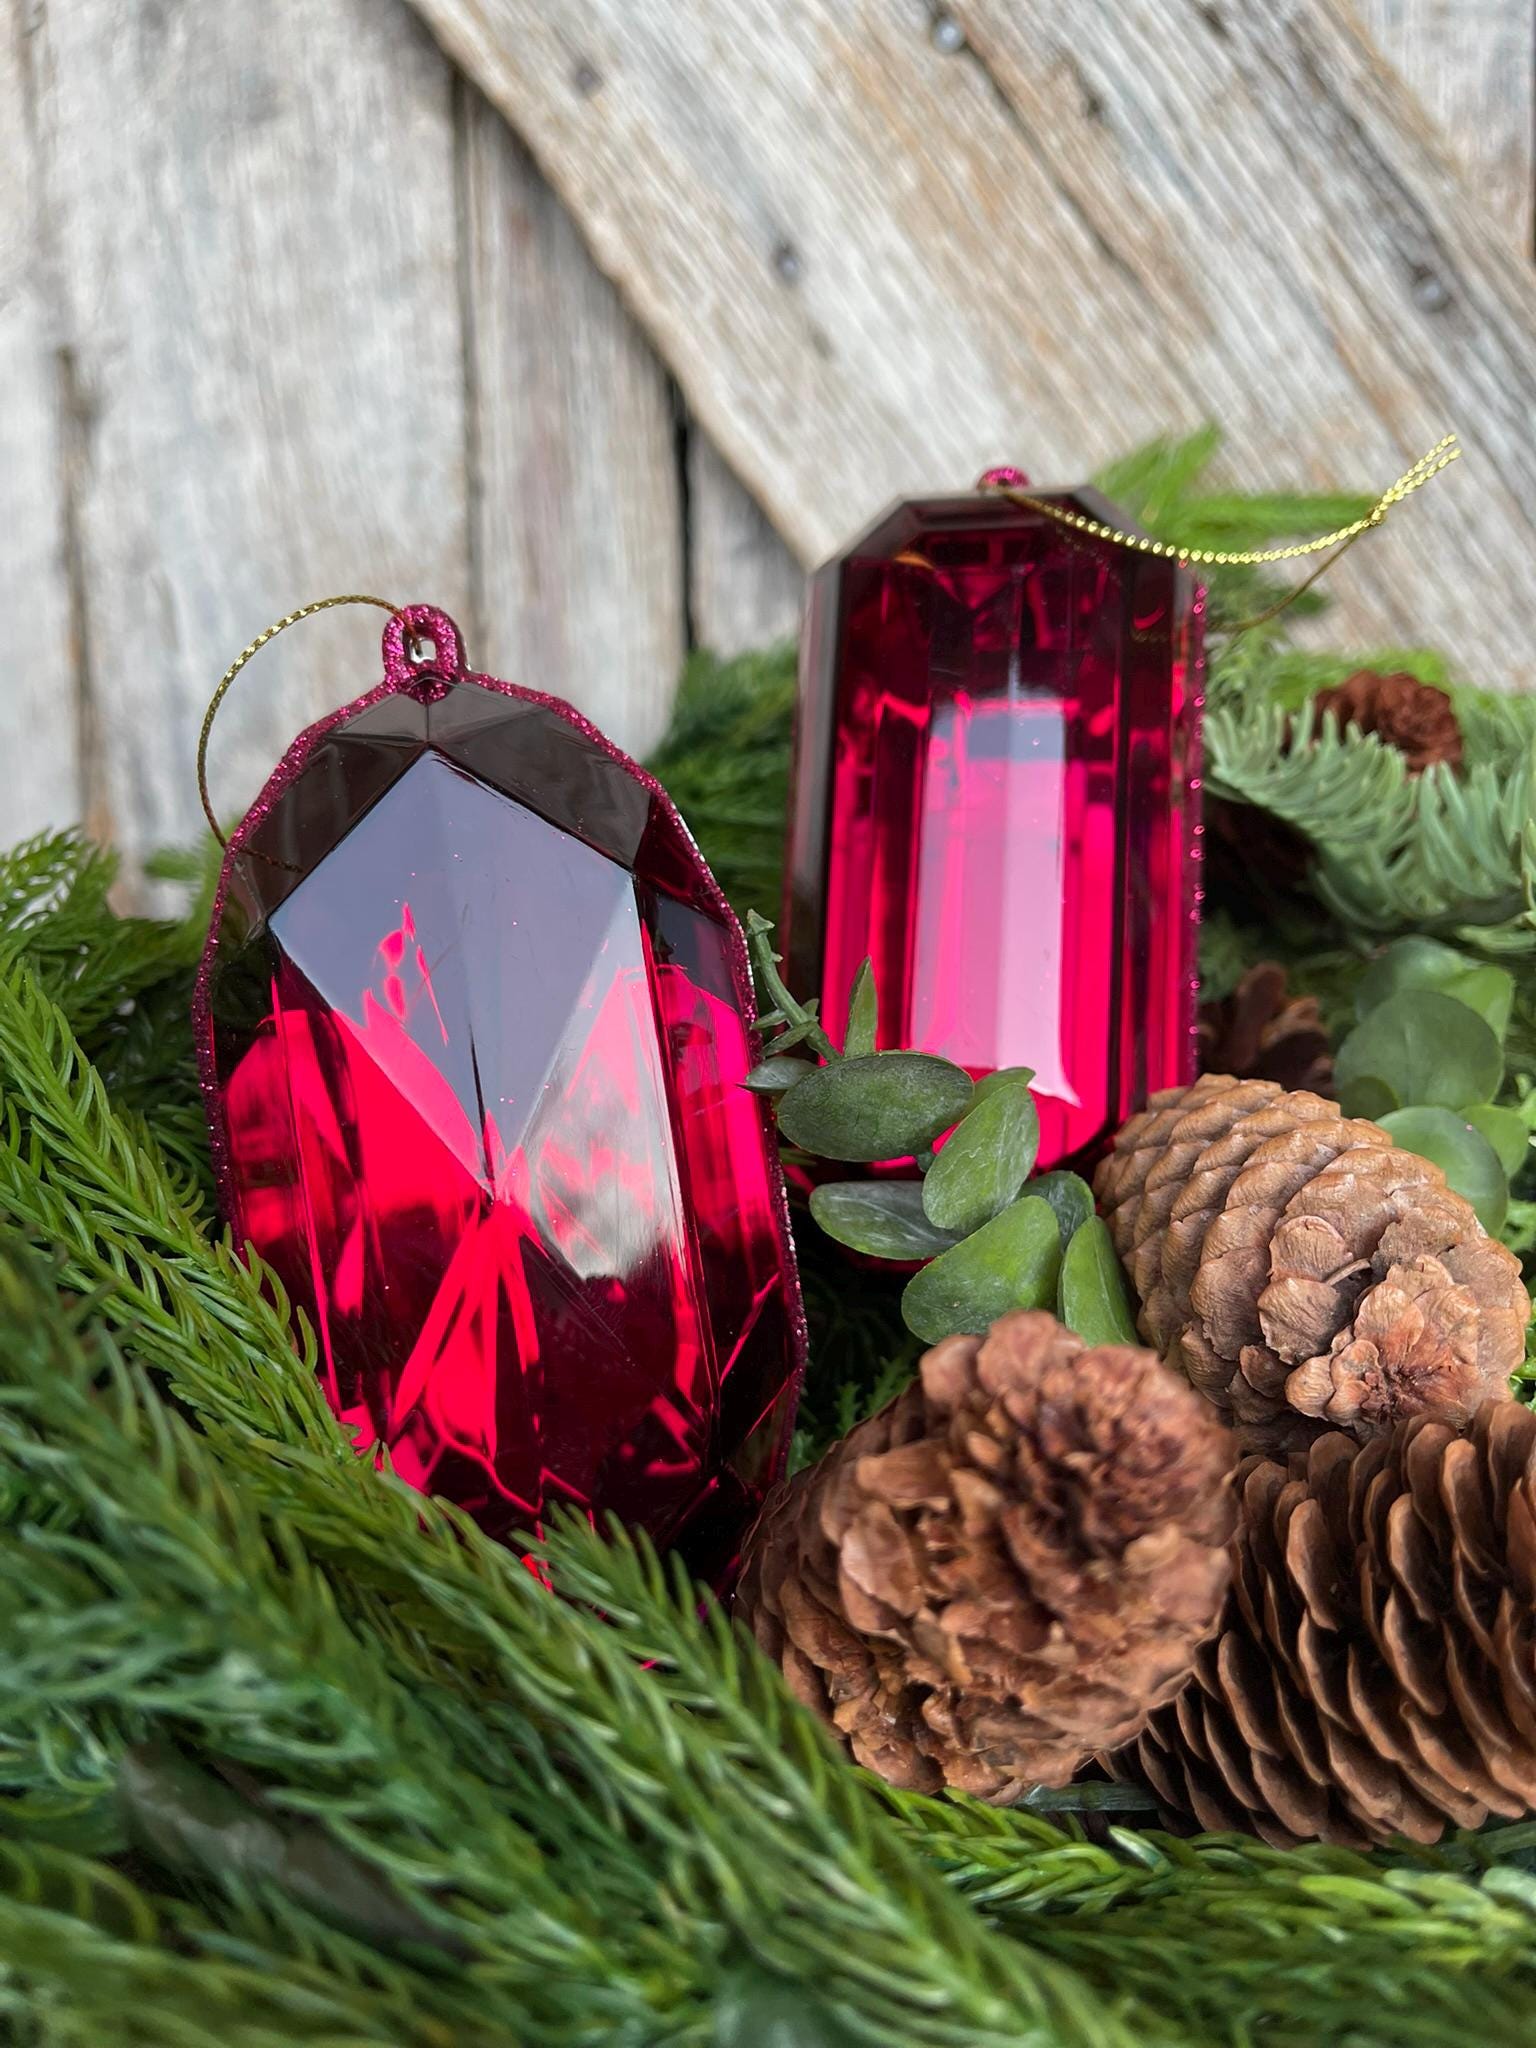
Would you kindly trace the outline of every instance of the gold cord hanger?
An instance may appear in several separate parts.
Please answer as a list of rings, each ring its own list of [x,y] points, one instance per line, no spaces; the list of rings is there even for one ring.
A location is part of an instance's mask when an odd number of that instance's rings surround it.
[[[985,486],[1023,507],[1041,513],[1067,529],[1144,554],[1183,561],[1198,567],[1258,566],[1296,560],[1324,552],[1328,557],[1297,586],[1269,608],[1232,629],[1240,633],[1275,616],[1315,583],[1358,538],[1382,524],[1390,510],[1454,462],[1462,454],[1455,434],[1449,434],[1423,455],[1386,490],[1363,517],[1313,539],[1283,546],[1253,550],[1193,549],[1119,529],[1009,484],[993,483]]]
[[[241,651],[225,672],[211,698],[202,723],[197,750],[197,782],[202,807],[211,830],[222,848],[228,844],[212,806],[207,777],[207,760],[210,737],[216,715],[229,689],[245,665],[275,637],[297,623],[321,611],[348,605],[370,605],[396,616],[403,608],[379,597],[365,594],[343,594],[328,597],[306,604],[269,626]]]

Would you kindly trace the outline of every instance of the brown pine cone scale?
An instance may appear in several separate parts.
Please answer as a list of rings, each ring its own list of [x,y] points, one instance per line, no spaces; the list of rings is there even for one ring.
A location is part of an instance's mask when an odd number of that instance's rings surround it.
[[[1487,1403],[1464,1430],[1422,1415],[1363,1445],[1339,1432],[1324,1436],[1283,1464],[1256,1458],[1242,1467],[1233,1584],[1221,1632],[1200,1650],[1194,1680],[1113,1763],[1119,1774],[1148,1784],[1173,1821],[1215,1830],[1246,1828],[1281,1846],[1309,1838],[1362,1847],[1401,1836],[1432,1843],[1449,1827],[1476,1828],[1492,1815],[1515,1817],[1536,1807],[1536,1414],[1511,1399]]]
[[[1313,701],[1319,725],[1324,714],[1332,711],[1341,728],[1350,727],[1375,735],[1405,756],[1410,774],[1418,775],[1436,762],[1459,768],[1463,757],[1463,738],[1449,693],[1408,673],[1358,670],[1337,685],[1321,690]]]
[[[1332,1083],[1333,1064],[1331,1041],[1315,997],[1290,995],[1286,970],[1277,963],[1265,961],[1248,968],[1228,997],[1200,1005],[1198,1028],[1199,1062],[1203,1071],[1269,1080],[1286,1089],[1326,1090]]]
[[[1227,1586],[1232,1441],[1195,1395],[1149,1353],[1116,1345],[1089,1348],[1045,1313],[1006,1316],[983,1338],[950,1338],[925,1354],[915,1383],[772,1497],[750,1541],[736,1609],[800,1698],[836,1728],[856,1759],[895,1785],[934,1792],[947,1785],[1005,1805],[1039,1784],[1062,1785],[1097,1751],[1131,1740],[1155,1705],[1172,1699],[1189,1675],[1196,1647],[1215,1625]]]

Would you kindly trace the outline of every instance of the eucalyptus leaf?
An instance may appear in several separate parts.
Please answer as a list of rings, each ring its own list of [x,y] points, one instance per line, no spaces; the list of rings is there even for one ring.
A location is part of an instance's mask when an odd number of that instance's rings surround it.
[[[871,1054],[875,1051],[878,1025],[878,1000],[871,959],[866,956],[856,976],[850,996],[849,1011],[844,1043],[844,1054],[850,1058]]]
[[[1463,1108],[1461,1114],[1490,1144],[1506,1174],[1512,1180],[1529,1160],[1531,1135],[1523,1119],[1514,1109],[1491,1104],[1480,1104]]]
[[[1029,1084],[1035,1077],[1036,1070],[1030,1067],[1016,1066],[993,1070],[976,1083],[975,1093],[978,1101],[986,1099],[992,1093],[1010,1088],[1020,1083]]]
[[[925,1260],[952,1247],[958,1240],[954,1234],[934,1226],[925,1213],[923,1183],[914,1181],[853,1181],[826,1184],[813,1189],[809,1204],[812,1216],[829,1237],[857,1251],[879,1258],[901,1261]]]
[[[961,1119],[970,1104],[974,1086],[964,1070],[935,1056],[907,1051],[854,1057],[812,1070],[785,1094],[777,1107],[780,1131],[791,1143],[823,1158],[867,1163],[913,1156]]]
[[[983,1334],[997,1318],[1013,1309],[1050,1307],[1054,1303],[1061,1260],[1060,1236],[1056,1215],[1048,1203],[1028,1194],[914,1275],[902,1295],[902,1314],[909,1328],[928,1344],[953,1334]]]
[[[1376,1077],[1364,1076],[1355,1081],[1341,1084],[1336,1077],[1335,1083],[1340,1095],[1341,1107],[1346,1115],[1380,1121],[1385,1116],[1403,1106],[1395,1091]]]
[[[815,1062],[778,1053],[773,1053],[764,1058],[745,1078],[742,1085],[753,1092],[769,1094],[784,1091],[815,1070]]]
[[[1009,1086],[996,1087],[977,1097],[936,1156],[922,1183],[923,1205],[932,1224],[964,1237],[1000,1213],[1017,1197],[1034,1164],[1039,1144],[1039,1117],[1027,1081],[1015,1079]]]
[[[1382,1119],[1382,1126],[1399,1146],[1440,1166],[1450,1187],[1470,1202],[1485,1230],[1494,1235],[1503,1223],[1508,1201],[1508,1178],[1498,1156],[1486,1137],[1455,1111],[1440,1107],[1413,1107],[1398,1111]]]
[[[1403,989],[1382,1001],[1346,1038],[1337,1055],[1336,1082],[1346,1111],[1361,1114],[1356,1085],[1370,1080],[1390,1088],[1402,1105],[1455,1108],[1492,1099],[1503,1074],[1503,1058],[1497,1037],[1484,1019],[1458,1000],[1434,989]]]
[[[797,1022],[786,1023],[784,1030],[776,1035],[773,1042],[775,1055],[785,1053],[791,1048],[805,1042],[818,1029],[813,1007],[812,1013]],[[769,1029],[775,1019],[768,1017],[756,1020],[760,1029]]]
[[[1482,1017],[1502,1046],[1511,1018],[1515,996],[1515,981],[1509,971],[1493,963],[1479,962],[1472,965],[1465,974],[1446,986],[1443,992],[1464,1003]]]
[[[1416,934],[1394,940],[1371,961],[1360,978],[1355,991],[1355,1017],[1360,1021],[1389,997],[1406,988],[1432,988],[1443,990],[1447,982],[1456,979],[1472,964],[1467,955],[1440,940]]]
[[[1088,1183],[1079,1175],[1062,1169],[1057,1169],[1038,1177],[1029,1184],[1028,1193],[1048,1202],[1056,1214],[1059,1226],[1063,1251],[1074,1234],[1094,1213],[1094,1199]]]
[[[1082,1224],[1074,1233],[1062,1257],[1058,1312],[1061,1321],[1089,1344],[1137,1344],[1139,1340],[1125,1277],[1106,1223],[1095,1214]]]
[[[1501,1043],[1508,1028],[1515,992],[1514,976],[1500,966],[1475,960],[1439,940],[1412,934],[1393,942],[1372,962],[1361,979],[1356,992],[1356,1014],[1362,1020],[1389,997],[1409,989],[1432,989],[1462,1002],[1481,1016]]]

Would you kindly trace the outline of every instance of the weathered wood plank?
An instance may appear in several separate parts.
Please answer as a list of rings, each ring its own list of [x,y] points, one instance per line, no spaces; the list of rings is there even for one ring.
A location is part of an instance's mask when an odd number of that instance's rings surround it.
[[[798,629],[805,575],[757,505],[700,431],[690,434],[688,459],[690,567],[690,610],[695,637],[701,645],[727,657],[793,638]]]
[[[1472,194],[1505,229],[1513,247],[1528,260],[1534,254],[1533,194],[1536,190],[1536,17],[1529,0],[1354,0],[1363,24],[1436,120]]]
[[[1340,628],[1370,639],[1440,638],[1490,681],[1532,680],[1527,623],[1536,603],[1535,290],[1460,185],[1422,112],[1338,0],[1282,0],[1258,10],[1196,0],[951,0],[963,37],[932,39],[930,11],[912,0],[737,0],[728,11],[704,0],[413,0],[448,48],[520,130],[673,369],[694,411],[803,559],[816,559],[900,490],[955,482],[1010,454],[1038,474],[1076,475],[1145,435],[1215,416],[1229,431],[1232,470],[1265,481],[1384,481],[1452,424],[1471,455],[1336,577]]]
[[[451,72],[406,10],[359,0],[231,0],[213,10],[99,0],[36,0],[46,88],[39,114],[45,175],[54,204],[83,439],[78,495],[81,586],[111,813],[119,839],[132,852],[200,830],[192,762],[201,710],[226,661],[263,625],[309,597],[360,587],[462,608],[469,587]],[[233,695],[213,745],[215,798],[233,813],[302,722],[378,674],[378,614],[342,611],[312,622],[273,645]]]
[[[666,372],[588,254],[568,214],[499,115],[470,87],[463,105],[464,201],[470,344],[472,527],[479,637],[472,653],[501,672],[576,702],[619,742],[642,752],[662,730],[685,647],[683,520],[675,422]]]
[[[37,107],[44,83],[37,74],[39,56],[21,0],[7,0],[0,16],[0,123],[0,537],[0,615],[10,623],[4,678],[0,683],[0,757],[7,765],[0,815],[0,843],[6,844],[47,826],[75,820],[83,804],[77,754],[77,652],[71,630],[66,540],[65,466],[60,402],[64,377],[55,331],[53,281],[48,265],[46,204],[37,159]]]

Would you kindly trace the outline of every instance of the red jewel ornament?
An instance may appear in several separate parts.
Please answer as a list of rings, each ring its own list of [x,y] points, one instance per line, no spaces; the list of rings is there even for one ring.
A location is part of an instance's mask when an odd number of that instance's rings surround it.
[[[195,1019],[220,1197],[237,1242],[253,1244],[316,1328],[326,1395],[361,1452],[384,1444],[399,1475],[464,1507],[492,1534],[534,1529],[554,1502],[617,1511],[718,1583],[785,1455],[805,1339],[781,1179],[759,1099],[739,1086],[752,1063],[750,979],[739,927],[660,786],[563,702],[464,670],[459,632],[441,611],[416,605],[389,619],[381,685],[300,735],[229,843],[196,996]]]
[[[1005,1065],[1035,1068],[1043,1168],[1091,1147],[1157,1089],[1193,1078],[1200,849],[1199,736],[1203,594],[1179,563],[1082,534],[1004,492],[1028,484],[1018,470],[988,471],[979,494],[901,504],[815,577],[804,650],[791,835],[787,947],[796,986],[821,990],[824,1020],[839,1039],[856,970],[870,955],[880,996],[882,1047],[908,1046],[944,1055],[980,1076]],[[1050,492],[1048,502],[1125,532],[1131,524],[1091,492]]]

